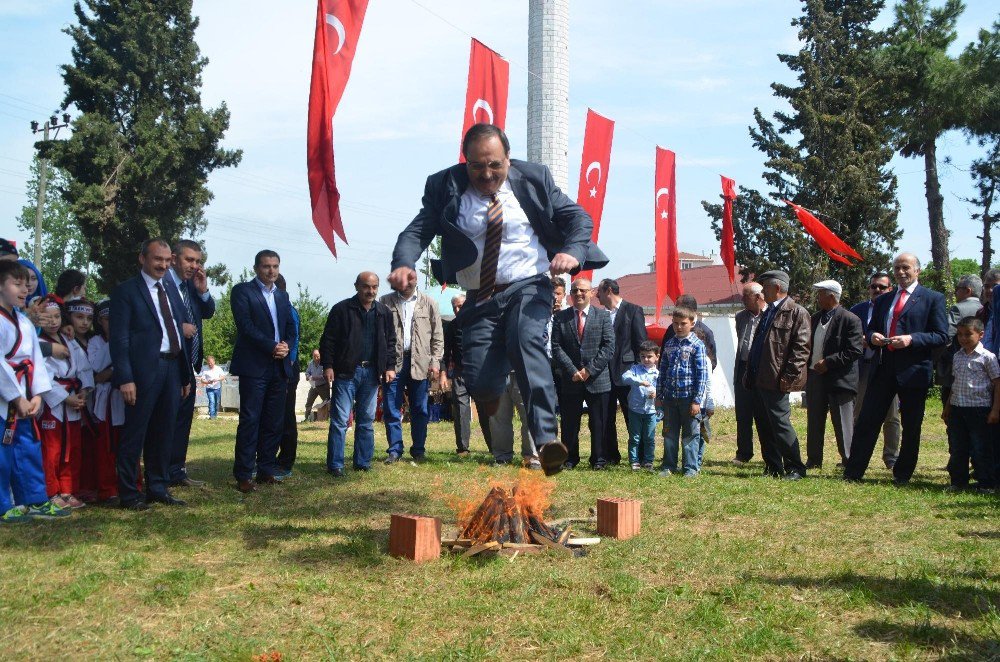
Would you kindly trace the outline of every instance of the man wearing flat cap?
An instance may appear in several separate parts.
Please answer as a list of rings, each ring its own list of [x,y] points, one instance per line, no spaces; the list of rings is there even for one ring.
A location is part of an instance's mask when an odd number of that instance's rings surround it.
[[[772,270],[759,275],[757,280],[762,286],[766,307],[751,345],[747,370],[744,376],[745,385],[752,391],[754,420],[759,432],[766,475],[798,481],[806,475],[806,468],[802,460],[797,436],[790,420],[789,392],[802,390],[806,384],[811,334],[809,313],[788,296],[789,276],[784,271]]]
[[[824,442],[827,414],[831,414],[841,464],[845,463],[850,453],[854,415],[854,401],[858,387],[858,360],[863,354],[861,319],[839,305],[843,287],[835,280],[825,280],[814,284],[819,310],[811,319],[812,341],[806,390],[807,416],[807,469],[821,468],[824,458]]]

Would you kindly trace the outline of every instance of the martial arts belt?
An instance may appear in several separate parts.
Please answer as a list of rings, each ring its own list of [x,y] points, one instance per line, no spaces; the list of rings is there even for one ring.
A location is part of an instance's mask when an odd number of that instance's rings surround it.
[[[15,326],[16,338],[11,349],[5,355],[5,359],[13,370],[17,380],[25,379],[26,389],[26,398],[30,401],[34,366],[30,359],[25,359],[19,362],[10,361],[20,348],[22,337],[20,326],[17,317],[0,306],[0,314]],[[8,406],[5,428],[2,443],[7,446],[13,443],[17,425],[17,410],[15,405],[12,401]],[[32,418],[37,440],[41,439],[36,420]]]
[[[67,464],[70,460],[69,455],[69,450],[67,434],[68,421],[68,410],[64,401],[63,403],[63,419],[61,429],[61,461]],[[82,387],[82,382],[77,378],[55,378],[56,382],[64,387],[69,395],[77,394]]]

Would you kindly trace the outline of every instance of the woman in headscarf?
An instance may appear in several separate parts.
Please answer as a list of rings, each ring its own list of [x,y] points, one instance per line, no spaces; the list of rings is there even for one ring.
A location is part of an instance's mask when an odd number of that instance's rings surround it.
[[[39,269],[30,260],[24,259],[19,259],[18,262],[28,268],[29,272],[29,292],[26,298],[26,303],[29,304],[36,298],[45,297],[48,293],[47,287],[43,277]]]

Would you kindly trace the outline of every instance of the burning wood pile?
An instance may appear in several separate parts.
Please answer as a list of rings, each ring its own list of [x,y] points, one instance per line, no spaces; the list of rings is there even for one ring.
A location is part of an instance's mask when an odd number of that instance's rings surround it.
[[[466,504],[459,513],[459,531],[455,538],[442,540],[442,545],[465,556],[484,554],[512,557],[522,554],[537,553],[548,549],[567,555],[582,555],[585,547],[599,542],[599,538],[572,538],[570,522],[594,522],[594,518],[573,518],[547,524],[543,518],[552,486],[539,477],[522,474],[521,480],[510,488],[495,483],[481,502]]]

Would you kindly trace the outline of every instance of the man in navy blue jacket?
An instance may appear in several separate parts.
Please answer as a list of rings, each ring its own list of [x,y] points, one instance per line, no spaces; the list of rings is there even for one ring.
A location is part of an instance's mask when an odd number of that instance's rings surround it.
[[[257,483],[270,484],[280,482],[276,476],[283,474],[276,460],[278,445],[283,431],[286,388],[291,371],[290,346],[295,336],[295,328],[288,295],[274,285],[280,273],[280,257],[273,250],[262,250],[255,256],[254,269],[257,278],[234,286],[230,298],[237,334],[229,373],[239,377],[240,409],[235,451],[234,474],[239,490],[246,493],[256,491],[252,478],[255,470]]]
[[[117,467],[120,503],[123,508],[137,511],[148,510],[147,502],[157,502],[169,505],[186,505],[168,492],[170,454],[180,400],[188,395],[193,381],[191,365],[184,354],[183,327],[188,321],[182,300],[172,280],[166,276],[171,262],[171,248],[164,239],[150,239],[143,243],[139,257],[142,273],[118,286],[111,296],[110,330],[110,348],[114,371],[114,385],[119,387],[125,402],[125,421],[117,456]],[[138,467],[141,454],[145,468],[145,496],[138,491]]]
[[[899,456],[893,468],[894,482],[900,486],[908,483],[916,467],[926,397],[932,380],[932,350],[947,343],[947,323],[944,295],[919,285],[920,262],[912,253],[902,253],[893,261],[893,271],[897,286],[874,301],[871,320],[867,328],[866,335],[869,346],[876,349],[876,362],[855,428],[852,446],[844,473],[845,480],[858,481],[863,477],[871,458],[877,438],[893,398],[898,395],[902,426],[902,438]]]
[[[546,473],[559,472],[568,453],[557,440],[556,403],[547,353],[547,328],[553,297],[550,276],[604,267],[609,260],[591,241],[593,219],[559,190],[546,166],[510,159],[510,143],[502,130],[490,124],[475,124],[466,132],[461,149],[466,161],[428,177],[420,212],[399,235],[393,255],[389,284],[399,292],[417,280],[415,264],[434,237],[441,235],[441,259],[431,263],[437,281],[455,283],[468,290],[467,302],[454,322],[462,327],[463,373],[469,393],[486,414],[495,414],[512,368],[526,404],[529,426]]]
[[[174,247],[172,258],[172,267],[168,273],[180,293],[189,322],[184,329],[185,356],[190,363],[195,374],[201,373],[204,354],[202,330],[203,320],[212,318],[215,314],[216,304],[208,290],[207,278],[203,268],[203,253],[200,245],[194,241],[182,238]],[[180,403],[171,454],[169,474],[171,486],[202,487],[205,481],[191,479],[187,474],[186,459],[195,404],[196,390],[193,386],[185,399]]]

